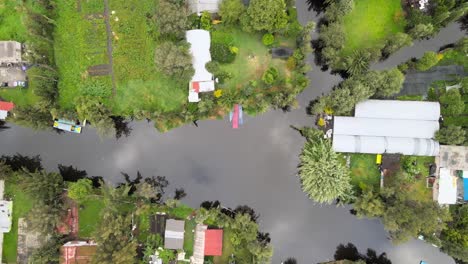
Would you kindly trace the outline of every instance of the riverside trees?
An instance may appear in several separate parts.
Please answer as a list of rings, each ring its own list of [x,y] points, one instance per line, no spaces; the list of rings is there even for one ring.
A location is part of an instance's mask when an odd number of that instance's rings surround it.
[[[352,187],[350,183],[350,176],[349,171],[345,166],[343,162],[343,158],[340,154],[333,151],[329,140],[323,138],[323,132],[310,128],[301,128],[300,132],[307,140],[300,156],[299,173],[303,190],[312,200],[321,203],[331,203],[337,199],[344,201],[350,200],[352,196]]]

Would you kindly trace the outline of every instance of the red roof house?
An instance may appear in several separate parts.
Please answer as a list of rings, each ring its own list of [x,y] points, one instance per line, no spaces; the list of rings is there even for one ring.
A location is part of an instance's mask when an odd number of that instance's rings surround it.
[[[207,256],[220,256],[222,255],[223,235],[223,230],[221,229],[209,229],[205,231],[205,243],[204,254]]]

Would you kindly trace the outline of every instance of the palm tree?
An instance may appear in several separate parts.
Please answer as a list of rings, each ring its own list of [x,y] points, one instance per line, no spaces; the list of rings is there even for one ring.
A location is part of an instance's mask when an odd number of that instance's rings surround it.
[[[356,50],[350,55],[345,58],[345,64],[347,69],[346,71],[351,75],[355,75],[360,74],[366,72],[369,68],[369,66],[371,58],[371,54],[368,52],[364,50]]]

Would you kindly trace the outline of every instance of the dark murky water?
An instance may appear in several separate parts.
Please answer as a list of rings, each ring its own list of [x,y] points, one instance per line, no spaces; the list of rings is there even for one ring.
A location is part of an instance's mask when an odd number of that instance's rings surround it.
[[[184,187],[188,194],[184,201],[195,207],[203,200],[219,200],[226,206],[245,204],[252,206],[259,213],[262,231],[270,232],[275,252],[273,263],[279,263],[289,256],[295,256],[301,264],[332,260],[337,244],[352,242],[362,251],[372,247],[379,253],[385,251],[394,263],[415,264],[423,259],[432,264],[453,263],[451,259],[433,247],[417,240],[395,247],[386,239],[386,233],[378,220],[360,220],[349,214],[349,208],[339,208],[314,204],[301,191],[298,179],[295,174],[303,139],[289,125],[311,125],[314,120],[305,114],[305,108],[310,100],[328,91],[340,81],[339,77],[321,71],[317,66],[309,75],[311,82],[310,88],[299,96],[300,108],[288,113],[272,111],[254,118],[247,118],[243,127],[238,130],[231,129],[227,120],[221,121],[200,121],[198,128],[188,125],[163,134],[156,132],[152,125],[145,122],[132,123],[133,131],[130,137],[119,139],[101,139],[88,126],[81,135],[67,134],[58,135],[53,132],[36,132],[12,125],[10,129],[0,132],[0,154],[41,155],[45,168],[56,170],[58,164],[73,165],[93,175],[104,176],[108,181],[117,182],[122,181],[121,170],[135,176],[138,169],[144,175],[166,175],[173,187]],[[378,69],[394,66],[410,57],[421,56],[426,50],[437,50],[441,46],[455,41],[464,36],[456,24],[451,24],[432,40],[416,42],[413,47],[406,48],[390,57],[387,61],[373,66]],[[307,11],[306,3],[297,2],[300,21],[317,20],[315,13]]]

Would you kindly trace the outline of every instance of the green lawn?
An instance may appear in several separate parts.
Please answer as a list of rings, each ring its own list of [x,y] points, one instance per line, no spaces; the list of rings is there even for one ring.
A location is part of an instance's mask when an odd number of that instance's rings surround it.
[[[92,237],[92,234],[96,228],[99,223],[96,219],[99,219],[100,213],[104,206],[103,200],[98,198],[96,199],[92,199],[83,203],[83,204],[79,206],[84,208],[82,210],[80,207],[79,214],[79,236],[82,238],[88,238]]]
[[[105,25],[102,19],[86,19],[85,16],[94,12],[102,12],[104,8],[102,1],[81,1],[82,11],[78,12],[75,0],[65,0],[57,2],[57,11],[59,15],[56,23],[55,40],[55,51],[56,61],[60,76],[59,87],[59,104],[64,108],[73,108],[75,98],[83,94],[84,88],[94,82],[98,82],[104,87],[110,88],[110,77],[107,76],[94,79],[88,75],[87,70],[89,66],[107,63]]]
[[[19,42],[25,42],[27,33],[26,28],[22,22],[22,14],[21,10],[22,4],[22,0],[0,0],[0,40],[15,40]]]
[[[351,182],[354,187],[359,190],[363,190],[372,186],[374,189],[378,189],[380,185],[380,172],[376,163],[376,154],[348,154],[352,156],[351,157],[350,167],[351,171]]]
[[[5,198],[7,197],[12,198],[13,202],[13,221],[11,231],[8,233],[4,234],[3,251],[3,261],[7,263],[16,263],[17,253],[18,227],[18,219],[25,216],[32,207],[33,202],[29,196],[28,196],[17,182],[12,180],[6,180],[5,185]]]
[[[186,220],[185,223],[184,245],[183,247],[186,254],[185,258],[187,259],[191,257],[193,255],[194,239],[194,232],[196,225],[196,223],[194,219],[190,220]]]
[[[222,264],[229,263],[230,257],[234,252],[234,249],[230,239],[232,232],[233,231],[228,228],[224,228],[223,235],[223,249],[222,256],[215,256],[214,259],[214,264]],[[250,262],[251,258],[251,253],[247,250],[247,246],[246,245],[241,251],[237,253],[236,258],[239,262],[240,263],[246,263]]]
[[[33,90],[28,88],[16,88],[12,89],[8,88],[10,89],[0,89],[0,97],[7,101],[11,101],[15,103],[15,105],[24,106],[30,105],[34,105],[39,99],[33,92]]]
[[[344,17],[344,30],[346,37],[345,47],[342,51],[343,55],[347,55],[355,50],[369,48],[381,45],[385,42],[386,37],[391,34],[404,31],[405,22],[400,0],[356,0],[354,9]]]

